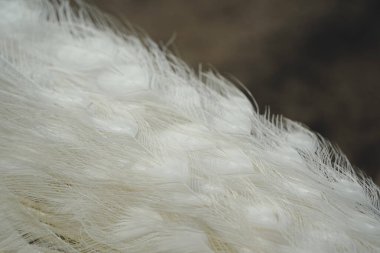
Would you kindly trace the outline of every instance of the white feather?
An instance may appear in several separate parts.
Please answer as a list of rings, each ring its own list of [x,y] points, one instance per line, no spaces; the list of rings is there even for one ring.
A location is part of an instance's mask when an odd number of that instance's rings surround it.
[[[130,32],[118,30],[108,17],[80,2],[76,11],[70,8],[69,1],[21,0],[0,0],[0,252],[110,252],[177,253],[330,252],[380,252],[380,225],[379,188],[366,178],[355,173],[347,159],[323,139],[296,123],[284,118],[270,120],[268,116],[259,114],[246,97],[227,80],[212,72],[195,73],[176,57],[162,50],[147,38],[142,39]]]

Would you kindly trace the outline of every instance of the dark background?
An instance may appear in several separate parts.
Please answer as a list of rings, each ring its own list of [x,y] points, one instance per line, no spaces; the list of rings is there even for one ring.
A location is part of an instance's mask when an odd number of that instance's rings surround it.
[[[140,28],[153,38],[156,42],[164,44],[174,41],[170,47],[180,57],[196,69],[200,63],[214,67],[227,77],[236,77],[250,89],[262,110],[268,104],[272,113],[281,114],[291,119],[302,122],[339,146],[355,166],[360,167],[380,185],[380,21],[380,0],[318,0],[313,1],[301,0],[173,0],[160,1],[156,0],[96,0],[87,2],[93,2],[101,9]]]

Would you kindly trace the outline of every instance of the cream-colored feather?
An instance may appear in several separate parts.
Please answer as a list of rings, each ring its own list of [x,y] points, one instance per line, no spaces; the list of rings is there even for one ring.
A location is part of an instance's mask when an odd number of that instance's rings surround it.
[[[176,57],[163,51],[148,39],[140,39],[132,33],[118,30],[106,16],[80,2],[74,12],[68,1],[22,0],[0,0],[0,252],[84,252],[173,253],[340,252],[380,252],[380,227],[379,188],[369,180],[355,173],[347,159],[322,138],[296,123],[284,118],[271,119],[268,115],[259,113],[242,93],[228,81],[213,72],[195,73]]]

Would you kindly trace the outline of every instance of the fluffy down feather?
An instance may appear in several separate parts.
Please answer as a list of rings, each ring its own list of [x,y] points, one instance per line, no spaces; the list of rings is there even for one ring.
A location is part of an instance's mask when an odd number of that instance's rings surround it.
[[[280,117],[272,118],[259,112],[238,89],[217,74],[209,72],[194,73],[181,61],[146,38],[142,39],[130,32],[118,29],[108,17],[80,2],[73,9],[67,1],[21,0],[0,0],[0,252],[89,252],[174,253],[333,252],[380,252],[380,229],[379,188],[363,176],[356,174],[347,159],[323,139],[297,123]]]

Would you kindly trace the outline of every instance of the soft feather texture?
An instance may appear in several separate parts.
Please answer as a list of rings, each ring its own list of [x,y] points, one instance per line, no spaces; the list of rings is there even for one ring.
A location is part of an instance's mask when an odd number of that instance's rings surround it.
[[[80,2],[72,9],[68,1],[18,0],[0,0],[0,252],[64,252],[225,253],[281,252],[286,253],[311,252],[380,252],[380,231],[379,188],[363,176],[356,174],[346,158],[320,137],[299,124],[280,117],[271,118],[266,114],[260,114],[243,94],[227,80],[212,72],[195,73],[177,58],[148,39],[140,39],[133,33],[116,28],[108,17]]]

